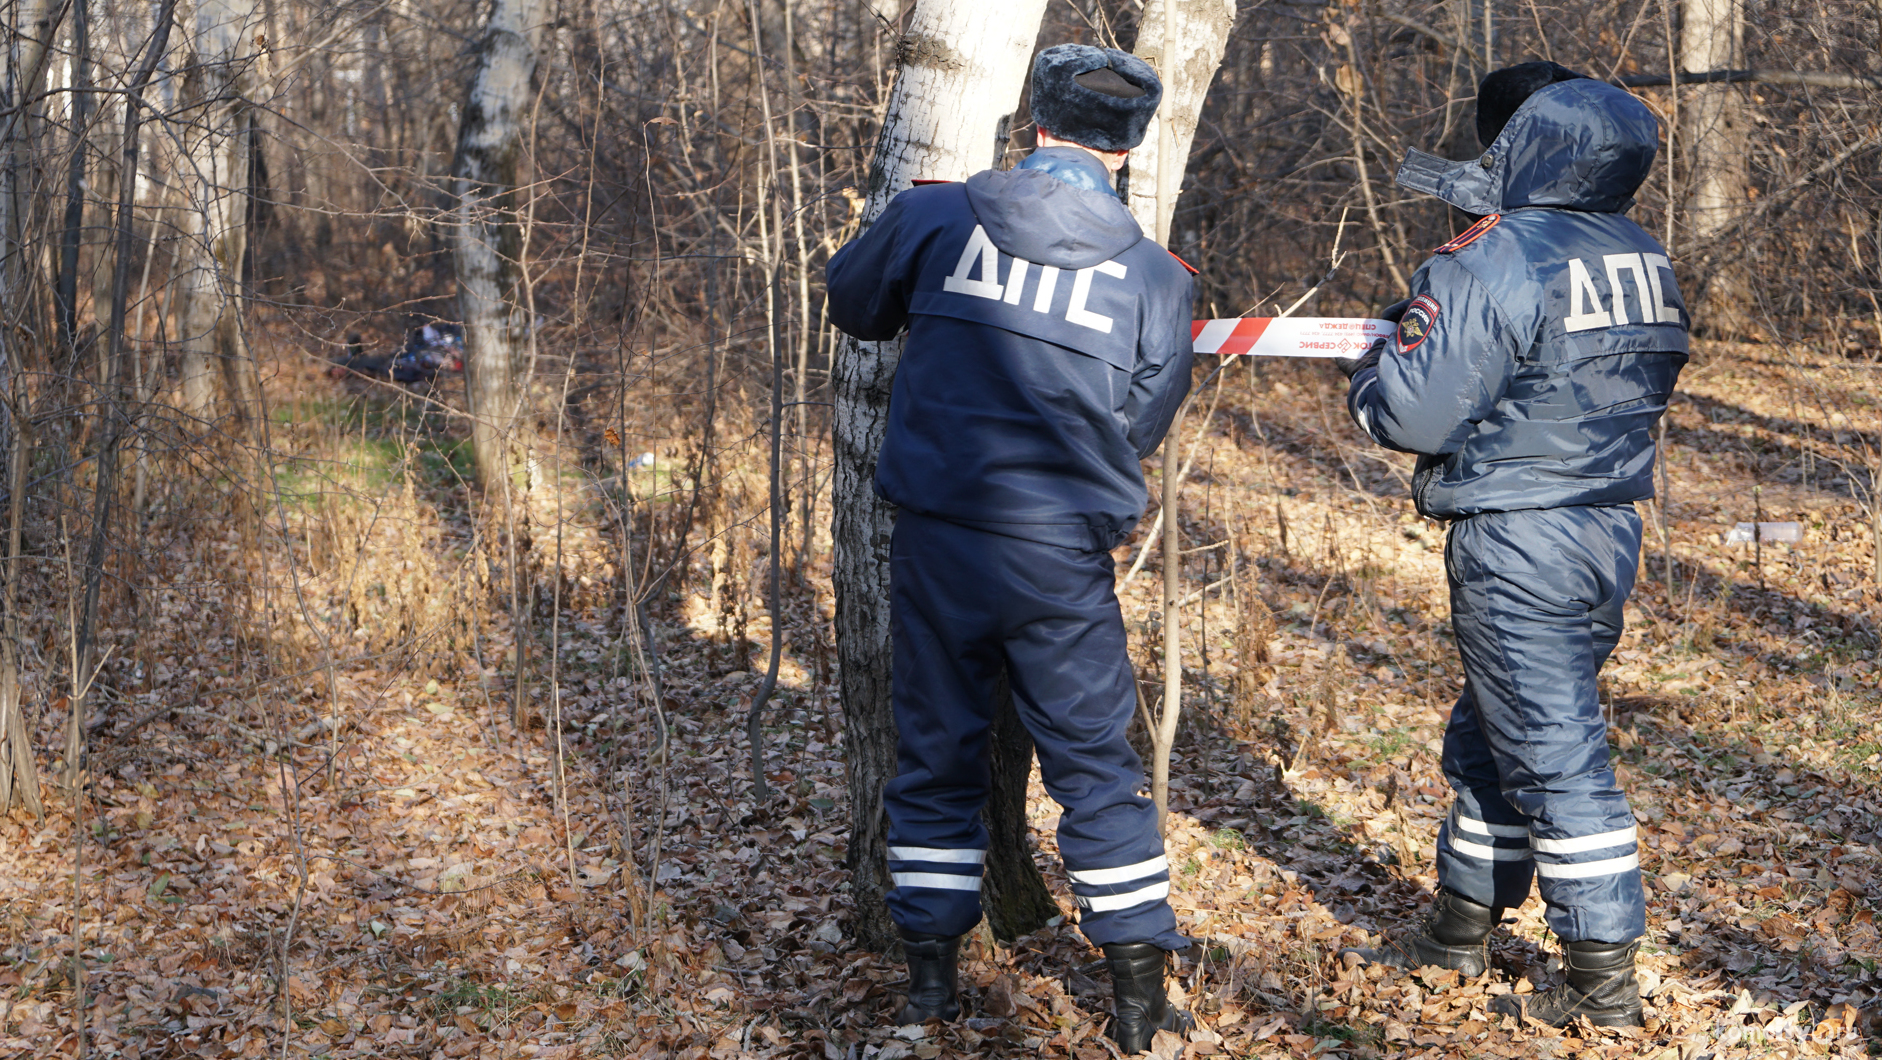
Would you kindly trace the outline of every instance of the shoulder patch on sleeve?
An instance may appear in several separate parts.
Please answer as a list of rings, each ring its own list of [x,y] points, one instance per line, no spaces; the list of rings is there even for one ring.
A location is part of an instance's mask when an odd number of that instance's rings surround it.
[[[1396,349],[1399,354],[1407,353],[1422,343],[1432,330],[1441,308],[1438,302],[1429,295],[1421,295],[1409,305],[1400,319],[1396,336]]]
[[[1458,236],[1435,249],[1435,253],[1452,253],[1467,246],[1496,226],[1502,217],[1498,214],[1490,214],[1482,218]]]
[[[1200,270],[1191,265],[1186,261],[1172,251],[1167,251],[1167,247],[1165,251],[1192,275],[1198,275]]]

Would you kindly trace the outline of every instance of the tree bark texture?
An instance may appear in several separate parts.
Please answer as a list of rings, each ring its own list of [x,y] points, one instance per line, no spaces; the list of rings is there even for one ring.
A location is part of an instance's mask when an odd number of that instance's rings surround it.
[[[990,836],[982,895],[984,912],[995,936],[1002,940],[1017,939],[1046,925],[1060,911],[1036,865],[1028,842],[1027,795],[1034,750],[1033,741],[1017,713],[1005,675],[1001,676],[991,735],[991,790],[982,814]]]
[[[1473,84],[1495,67],[1495,0],[1449,0],[1448,9],[1459,41],[1470,63],[1470,73]]]
[[[19,355],[13,336],[39,330],[31,321],[32,312],[31,259],[27,251],[27,201],[32,183],[33,152],[42,104],[33,104],[44,83],[51,53],[49,45],[63,20],[68,3],[51,0],[23,0],[13,10],[18,47],[0,56],[0,64],[4,64],[4,79],[0,81],[0,343],[6,344],[11,358]]]
[[[1235,0],[1163,0],[1146,4],[1133,53],[1151,63],[1164,83],[1164,97],[1141,145],[1130,153],[1128,206],[1146,233],[1153,233],[1159,242],[1169,244],[1168,218],[1159,219],[1157,202],[1165,119],[1170,123],[1168,135],[1173,156],[1170,179],[1180,186],[1205,96],[1224,57],[1236,10]],[[1174,33],[1166,31],[1165,13],[1174,5]],[[1166,63],[1164,55],[1166,38],[1174,41],[1174,55]],[[1177,195],[1168,198],[1173,210]]]
[[[15,424],[7,454],[8,520],[5,539],[4,610],[0,612],[0,813],[18,805],[43,820],[44,814],[34,753],[22,705],[18,649],[20,642],[18,586],[29,447],[28,427]],[[15,384],[13,394],[17,398],[24,390]]]
[[[66,198],[60,239],[55,291],[56,325],[61,346],[70,350],[76,346],[78,273],[84,211],[87,152],[87,128],[91,102],[90,83],[90,14],[88,0],[76,0],[72,39],[75,92],[71,101],[73,140],[67,166]]]
[[[71,698],[66,755],[66,778],[68,786],[78,783],[86,738],[83,727],[91,687],[107,544],[118,491],[119,445],[127,425],[121,385],[121,368],[131,260],[135,243],[134,215],[135,181],[118,182],[115,243],[109,300],[110,310],[103,345],[105,352],[100,368],[101,424],[90,531],[78,628],[75,633],[76,689]],[[120,151],[126,173],[136,173],[142,97],[165,50],[174,16],[175,0],[163,0],[144,59],[130,87]],[[0,674],[0,695],[4,695],[6,677]]]
[[[40,104],[32,103],[44,84],[54,41],[69,4],[50,0],[27,0],[11,8],[10,41],[18,42],[0,57],[0,231],[0,385],[11,399],[0,411],[0,444],[4,447],[8,500],[4,607],[0,609],[0,813],[16,805],[44,818],[30,729],[24,716],[18,649],[21,642],[17,567],[32,445],[30,419],[15,417],[15,411],[27,411],[28,398],[23,375],[30,336],[39,332],[27,217]]]
[[[890,388],[902,343],[861,343],[845,337],[836,351],[834,369],[833,574],[841,690],[845,709],[848,783],[853,821],[848,856],[856,907],[855,932],[859,945],[880,951],[894,947],[897,937],[884,904],[888,880],[883,787],[894,774],[896,731],[890,709],[889,546],[893,511],[874,494],[872,483],[877,454],[886,428]],[[872,223],[895,194],[911,186],[913,178],[963,179],[991,164],[999,120],[1013,110],[1026,77],[1046,0],[990,4],[969,0],[919,0],[897,49],[899,69],[871,164],[863,224]]]
[[[253,424],[260,408],[259,381],[249,361],[241,327],[241,272],[246,249],[247,188],[251,165],[253,111],[250,103],[259,56],[253,39],[262,24],[255,0],[197,0],[179,9],[188,47],[181,97],[183,208],[179,213],[181,389],[186,411],[206,422],[218,415],[219,394],[226,395],[231,411],[244,423]]]
[[[1688,242],[1702,243],[1732,224],[1747,204],[1749,114],[1743,98],[1744,89],[1733,83],[1705,83],[1687,87],[1682,75],[1679,138],[1681,160],[1689,166],[1685,204]],[[1685,71],[1736,69],[1743,61],[1744,14],[1740,0],[1682,0],[1678,64]],[[1748,320],[1744,307],[1751,294],[1747,272],[1734,255],[1721,255],[1712,274],[1695,277],[1696,289],[1695,321],[1716,334],[1740,334]]]
[[[521,300],[523,245],[516,204],[524,125],[546,12],[545,0],[497,0],[477,51],[477,61],[466,96],[453,171],[457,207],[453,232],[459,307],[465,333],[467,398],[472,420],[473,453],[479,479],[489,494],[501,494],[505,481],[524,468],[515,436],[527,390],[525,355],[529,323]]]

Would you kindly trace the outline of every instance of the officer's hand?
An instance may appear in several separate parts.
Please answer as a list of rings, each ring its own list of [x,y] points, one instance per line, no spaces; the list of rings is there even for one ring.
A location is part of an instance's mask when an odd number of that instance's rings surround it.
[[[1379,312],[1377,319],[1382,319],[1398,323],[1411,303],[1411,299],[1402,299]]]
[[[1347,358],[1332,358],[1335,364],[1349,380],[1366,369],[1376,367],[1383,355],[1387,339],[1381,338],[1376,340],[1363,356],[1357,359]]]

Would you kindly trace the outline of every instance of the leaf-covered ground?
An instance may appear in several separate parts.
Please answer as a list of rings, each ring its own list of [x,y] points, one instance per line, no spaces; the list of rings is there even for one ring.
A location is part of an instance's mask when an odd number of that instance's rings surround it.
[[[656,617],[668,741],[611,625],[573,606],[559,622],[559,697],[536,685],[546,725],[519,734],[503,720],[510,635],[500,619],[469,662],[425,668],[355,660],[339,673],[257,681],[209,571],[163,599],[149,678],[97,732],[85,799],[48,788],[50,818],[0,820],[0,1054],[72,1055],[78,988],[95,1056],[795,1057],[864,1060],[951,1056],[1107,1057],[1105,979],[1078,931],[1051,840],[1057,809],[1035,785],[1031,811],[1042,866],[1067,919],[1010,945],[975,936],[962,967],[970,1017],[948,1027],[892,1028],[900,967],[849,942],[840,708],[834,699],[827,566],[814,556],[789,599],[783,693],[766,722],[773,800],[753,801],[741,725],[772,630],[758,607],[734,646],[702,573]],[[1774,347],[1712,348],[1688,372],[1670,426],[1672,587],[1666,585],[1657,515],[1627,637],[1605,674],[1617,766],[1639,818],[1650,905],[1642,962],[1650,1025],[1641,1033],[1512,1029],[1485,1015],[1490,996],[1552,985],[1560,968],[1534,899],[1495,937],[1495,968],[1480,980],[1347,967],[1332,954],[1412,915],[1432,887],[1432,842],[1448,798],[1434,753],[1459,679],[1446,628],[1440,528],[1413,517],[1404,498],[1405,461],[1364,446],[1339,412],[1337,378],[1323,366],[1233,367],[1187,421],[1200,443],[1184,522],[1188,584],[1209,589],[1186,607],[1187,720],[1177,748],[1169,841],[1179,918],[1199,945],[1179,962],[1180,990],[1202,1019],[1184,1047],[1190,1056],[1863,1056],[1882,1002],[1876,903],[1882,764],[1874,536],[1845,466],[1876,439],[1882,372],[1861,365],[1800,363]],[[1158,680],[1155,556],[1123,593],[1146,680]],[[1722,532],[1756,516],[1805,524],[1801,545],[1723,545]],[[57,747],[61,710],[41,714],[38,747]],[[205,529],[176,559],[179,581],[204,554]]]

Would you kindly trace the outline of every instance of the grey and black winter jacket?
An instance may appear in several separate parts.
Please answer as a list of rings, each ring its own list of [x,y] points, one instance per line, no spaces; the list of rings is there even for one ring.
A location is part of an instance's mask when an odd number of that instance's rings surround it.
[[[1430,517],[1455,518],[1484,512],[1627,504],[1653,495],[1653,426],[1663,413],[1688,352],[1688,318],[1665,251],[1646,231],[1624,217],[1657,152],[1658,123],[1644,105],[1623,90],[1592,80],[1573,80],[1545,87],[1527,100],[1480,159],[1452,163],[1415,150],[1400,168],[1398,183],[1443,199],[1483,220],[1438,250],[1413,276],[1410,304],[1377,366],[1356,373],[1347,399],[1353,419],[1380,445],[1420,455],[1413,483],[1417,510]]]
[[[839,251],[827,266],[828,314],[836,327],[864,341],[884,341],[909,331],[893,383],[890,417],[874,478],[878,495],[913,512],[1032,541],[1089,551],[1113,549],[1141,516],[1147,499],[1139,460],[1157,447],[1190,383],[1192,283],[1184,265],[1144,235],[1116,196],[1103,165],[1083,150],[1055,148],[1037,151],[1015,170],[982,172],[961,183],[919,186],[898,194],[868,232]]]

